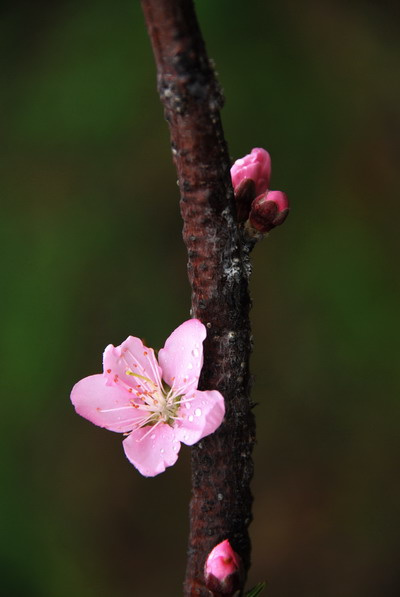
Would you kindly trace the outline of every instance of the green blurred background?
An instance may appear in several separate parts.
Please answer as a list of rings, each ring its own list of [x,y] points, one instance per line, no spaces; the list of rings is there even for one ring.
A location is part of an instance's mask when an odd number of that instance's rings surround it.
[[[177,597],[184,574],[190,488],[189,449],[183,447],[178,464],[156,479],[143,479],[123,456],[120,436],[95,427],[75,415],[68,399],[71,386],[82,377],[100,371],[102,351],[108,343],[119,344],[129,333],[145,338],[151,346],[160,347],[173,328],[189,316],[190,298],[174,168],[171,161],[168,133],[155,88],[155,69],[138,0],[4,1],[1,10],[1,213],[0,224],[1,294],[2,479],[1,578],[2,594],[13,597]],[[399,337],[397,260],[399,253],[398,171],[400,118],[398,7],[388,2],[198,0],[197,9],[209,52],[214,59],[227,98],[222,117],[232,158],[240,157],[254,146],[266,146],[273,158],[272,187],[287,191],[293,208],[288,222],[255,249],[252,286],[255,347],[252,362],[259,440],[255,452],[252,584],[267,578],[270,597],[388,597],[400,595],[399,550]]]

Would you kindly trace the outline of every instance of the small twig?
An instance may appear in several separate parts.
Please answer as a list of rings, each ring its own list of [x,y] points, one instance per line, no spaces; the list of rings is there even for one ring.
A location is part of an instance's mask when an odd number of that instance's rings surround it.
[[[207,555],[216,544],[227,538],[242,559],[246,572],[250,563],[250,544],[248,529],[251,519],[252,498],[249,485],[253,474],[252,452],[255,429],[249,394],[249,357],[251,349],[251,334],[249,320],[250,299],[248,289],[249,263],[248,259],[249,247],[245,245],[235,220],[233,193],[230,177],[230,161],[219,114],[223,99],[199,29],[192,0],[141,0],[158,71],[158,89],[170,129],[172,153],[177,170],[181,197],[181,211],[183,219],[183,236],[188,252],[188,272],[192,290],[192,316],[200,319],[208,328],[200,388],[217,389],[224,395],[227,409],[225,421],[216,433],[204,439],[192,449],[192,498],[190,508],[190,531],[187,570],[184,595],[211,595],[204,584],[203,569]]]

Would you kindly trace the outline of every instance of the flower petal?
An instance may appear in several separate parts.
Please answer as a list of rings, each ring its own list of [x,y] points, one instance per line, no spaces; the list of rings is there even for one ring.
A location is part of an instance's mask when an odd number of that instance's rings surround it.
[[[175,428],[177,439],[188,445],[192,445],[204,437],[212,433],[219,427],[223,420],[225,413],[224,397],[217,391],[213,390],[211,391],[196,391],[191,395],[184,397],[191,400],[182,404],[179,413],[181,419]]]
[[[198,381],[203,363],[203,348],[202,343],[206,336],[206,327],[197,319],[190,319],[179,326],[169,337],[166,341],[164,348],[159,351],[158,359],[162,370],[162,375],[167,384],[172,387],[181,394],[185,394],[197,388]]]
[[[140,392],[144,390],[153,391],[155,386],[161,385],[161,370],[155,357],[153,349],[147,348],[139,338],[130,336],[119,346],[115,347],[112,345],[107,346],[104,352],[103,359],[104,372],[107,377],[109,386],[117,384],[129,389],[130,388]],[[127,375],[127,370],[131,373]]]
[[[155,476],[176,462],[181,443],[177,439],[174,429],[166,424],[163,423],[153,427],[147,426],[135,430],[123,441],[123,445],[125,453],[130,462],[137,468],[142,475],[149,477]]]
[[[107,385],[107,380],[103,374],[97,374],[85,378],[78,382],[73,388],[71,394],[71,400],[75,407],[77,413],[86,418],[96,425],[118,432],[126,432],[132,430],[138,423],[138,419],[143,419],[143,414],[133,407],[130,401],[132,397],[126,390],[119,386],[111,386]]]

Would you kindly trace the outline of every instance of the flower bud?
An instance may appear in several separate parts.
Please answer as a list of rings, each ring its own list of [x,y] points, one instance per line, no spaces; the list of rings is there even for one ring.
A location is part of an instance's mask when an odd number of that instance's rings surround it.
[[[253,148],[251,153],[235,161],[235,162],[231,168],[231,176],[235,194],[241,182],[245,179],[253,180],[255,185],[255,197],[267,191],[269,183],[271,171],[271,161],[269,153],[264,148]]]
[[[241,582],[243,573],[241,560],[237,553],[234,552],[227,538],[212,549],[207,559],[204,570],[206,585],[211,591],[219,593],[223,595],[231,595],[240,589]]]
[[[252,203],[249,218],[249,226],[256,231],[263,234],[267,233],[273,228],[283,223],[285,220],[289,212],[289,203],[286,194],[280,191],[269,191],[257,197]]]

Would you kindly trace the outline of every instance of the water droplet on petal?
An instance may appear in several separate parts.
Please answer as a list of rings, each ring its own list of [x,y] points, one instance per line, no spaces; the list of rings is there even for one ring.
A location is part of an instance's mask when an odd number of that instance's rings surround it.
[[[192,353],[193,357],[197,358],[199,355],[199,350],[198,352],[197,348],[196,348],[192,350]]]
[[[188,402],[187,401],[185,405],[187,409],[190,409],[191,407],[190,403]]]
[[[188,367],[188,369],[192,369],[193,367],[192,363],[189,362]]]
[[[195,415],[199,417],[200,415],[201,417],[202,412],[200,408],[196,408],[195,411]]]
[[[162,454],[164,453],[164,449],[162,447],[160,450],[161,455]]]
[[[153,441],[156,437],[156,435],[154,434],[153,435],[152,433],[151,438]]]
[[[191,423],[194,419],[193,415],[190,415],[188,418],[188,419]]]

